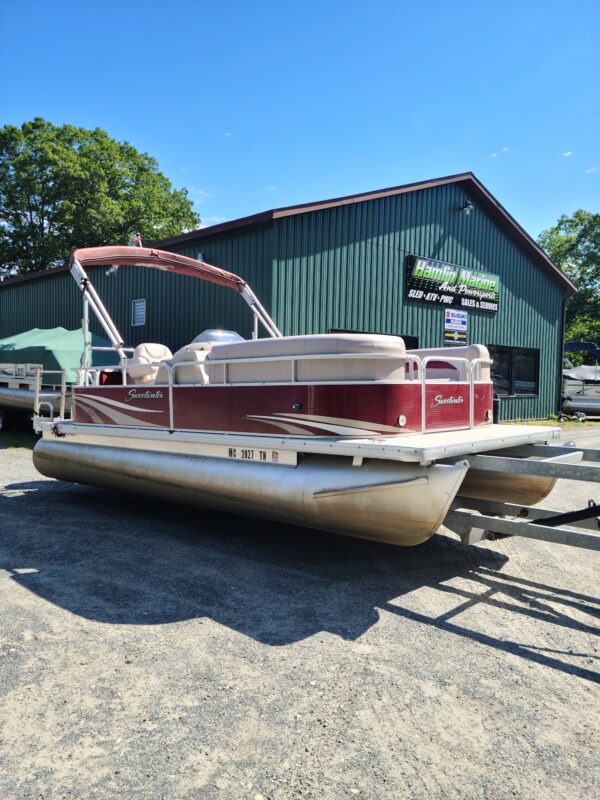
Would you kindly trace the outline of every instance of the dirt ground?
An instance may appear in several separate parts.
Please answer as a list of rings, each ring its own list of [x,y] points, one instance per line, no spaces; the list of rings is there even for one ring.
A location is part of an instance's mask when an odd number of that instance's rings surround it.
[[[599,553],[513,538],[466,548],[444,532],[416,549],[404,550],[281,525],[138,500],[105,491],[43,479],[31,466],[32,437],[0,434],[0,792],[1,799],[152,800],[385,798],[491,800],[544,798],[586,800],[598,797],[600,752]],[[600,487],[561,481],[545,505],[566,509],[600,495]],[[600,446],[600,428],[581,427],[565,436]]]

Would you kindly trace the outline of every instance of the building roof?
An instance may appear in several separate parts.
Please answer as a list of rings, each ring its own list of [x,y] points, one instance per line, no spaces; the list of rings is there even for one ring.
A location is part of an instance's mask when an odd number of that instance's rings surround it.
[[[577,290],[575,286],[527,232],[517,222],[475,176],[471,171],[459,174],[336,198],[278,208],[211,226],[177,236],[149,243],[152,246],[167,249],[171,246],[208,240],[213,237],[229,233],[237,233],[270,224],[277,219],[408,193],[450,184],[462,184],[472,198],[485,207],[509,237],[513,238],[529,256],[562,285],[569,295]],[[1,287],[66,271],[67,265],[0,281]]]
[[[281,218],[408,193],[450,184],[462,184],[472,197],[486,208],[508,235],[514,239],[529,255],[563,285],[569,294],[576,292],[576,287],[527,232],[518,223],[477,178],[471,171],[459,174],[336,198],[278,208],[204,228],[154,243],[162,248],[192,242],[200,242],[230,232],[239,232],[267,224]]]

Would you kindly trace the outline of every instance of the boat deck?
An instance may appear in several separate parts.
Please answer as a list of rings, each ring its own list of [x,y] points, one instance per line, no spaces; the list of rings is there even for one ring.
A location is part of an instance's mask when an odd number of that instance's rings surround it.
[[[172,452],[219,457],[233,457],[229,454],[230,448],[269,451],[294,454],[306,453],[390,460],[425,464],[445,458],[485,452],[523,445],[555,442],[562,431],[557,427],[522,425],[488,425],[472,429],[423,434],[409,434],[371,438],[270,436],[250,434],[212,433],[184,430],[174,431],[103,425],[101,429],[94,425],[60,421],[52,423],[42,421],[39,427],[45,436],[52,437],[55,431],[68,440],[89,444]],[[280,463],[294,463],[283,458]]]

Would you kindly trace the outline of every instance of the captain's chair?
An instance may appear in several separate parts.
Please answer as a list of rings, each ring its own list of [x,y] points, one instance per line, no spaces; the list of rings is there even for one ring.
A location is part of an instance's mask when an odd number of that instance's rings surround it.
[[[155,382],[159,367],[151,364],[161,361],[165,361],[172,358],[172,353],[170,349],[164,345],[155,343],[141,343],[135,349],[132,358],[128,359],[127,364],[127,373],[129,377],[136,385],[151,384]]]

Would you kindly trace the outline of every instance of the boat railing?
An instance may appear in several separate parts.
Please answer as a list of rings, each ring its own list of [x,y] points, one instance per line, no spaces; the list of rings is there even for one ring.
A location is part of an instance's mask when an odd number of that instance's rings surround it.
[[[121,374],[124,386],[127,382],[127,363],[122,363],[118,365],[102,365],[94,367],[81,367],[76,369],[77,377],[77,385],[87,385],[95,386],[99,385],[99,377],[102,372],[113,371],[118,370]],[[93,346],[89,348],[92,351],[116,353],[115,348],[111,346]],[[125,353],[135,353],[135,348],[124,347],[120,349]]]
[[[172,364],[167,361],[148,362],[146,366],[166,370],[167,380],[170,430],[174,430],[174,410],[173,393],[174,387],[181,385],[196,385],[201,388],[208,385],[228,386],[245,385],[249,383],[233,382],[229,380],[228,369],[229,365],[290,361],[290,383],[314,383],[315,379],[297,380],[297,361],[338,360],[360,360],[401,361],[408,367],[405,379],[411,382],[419,382],[421,386],[421,433],[427,433],[427,425],[426,386],[437,383],[435,378],[427,378],[427,365],[433,362],[456,365],[459,376],[463,369],[465,378],[453,382],[457,384],[469,384],[469,423],[463,429],[472,429],[474,425],[475,397],[475,383],[482,380],[482,368],[491,366],[492,360],[485,358],[469,359],[450,356],[431,355],[423,358],[408,354],[401,356],[385,354],[353,354],[307,354],[286,356],[278,355],[247,358],[220,359],[210,360],[210,366],[223,366],[223,381],[215,384],[177,384],[176,373],[181,367],[200,366],[198,361],[183,361]],[[122,373],[123,385],[127,385],[126,368],[112,365],[77,369],[79,386],[100,386],[100,374],[109,371],[117,371]],[[344,383],[365,382],[356,378],[344,380]],[[256,381],[261,385],[269,382],[263,381]],[[453,426],[452,430],[460,429]],[[108,350],[112,348],[98,348]],[[287,381],[275,381],[281,383]]]
[[[291,355],[277,355],[246,358],[210,359],[205,362],[204,366],[223,366],[223,381],[217,385],[223,386],[238,385],[242,382],[229,382],[228,366],[239,364],[252,365],[257,363],[278,362],[289,362],[291,366],[290,383],[311,383],[316,379],[298,380],[297,375],[297,362],[330,360],[335,361],[343,360],[394,361],[399,361],[410,365],[411,376],[413,364],[417,369],[420,380],[421,359],[417,356],[407,355],[400,356],[396,355],[371,353],[345,353],[343,354],[313,354]],[[175,367],[196,364],[198,362],[178,362]],[[344,382],[364,382],[360,379],[344,379]],[[267,383],[264,381],[257,381],[257,383]]]
[[[466,373],[468,377],[470,399],[469,400],[469,422],[468,426],[461,426],[465,429],[472,429],[474,426],[474,369],[470,360],[465,358],[443,356],[441,359],[439,355],[431,355],[422,359],[421,370],[422,377],[421,382],[422,386],[421,397],[421,431],[423,434],[427,432],[427,425],[426,414],[427,410],[426,399],[426,385],[427,387],[426,372],[428,363],[436,361],[437,362],[443,361],[445,363],[455,364],[466,367]],[[477,359],[473,361],[481,362],[484,359]],[[481,369],[482,364],[478,363],[479,368]],[[457,383],[461,383],[460,379]]]
[[[45,375],[60,375],[59,415],[62,420],[65,416],[67,392],[67,370],[46,370],[39,368],[35,370],[34,389],[34,401],[33,408],[35,416],[39,416],[41,408],[47,408],[50,413],[50,418],[53,419],[54,415],[54,397],[48,400],[43,393],[42,377]]]

